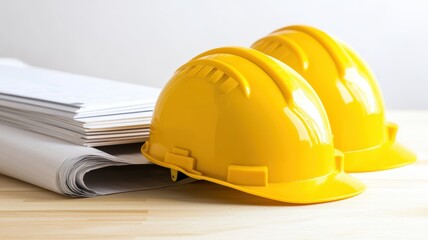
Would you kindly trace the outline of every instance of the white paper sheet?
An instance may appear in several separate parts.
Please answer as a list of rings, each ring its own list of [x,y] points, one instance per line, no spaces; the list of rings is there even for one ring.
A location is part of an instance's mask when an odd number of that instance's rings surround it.
[[[7,65],[0,65],[0,88],[2,93],[14,96],[25,97],[29,99],[41,100],[48,102],[57,103],[82,108],[81,112],[92,110],[109,109],[120,106],[141,105],[147,103],[152,103],[157,97],[160,91],[159,89],[145,86],[108,80],[45,69],[33,67],[18,67]]]

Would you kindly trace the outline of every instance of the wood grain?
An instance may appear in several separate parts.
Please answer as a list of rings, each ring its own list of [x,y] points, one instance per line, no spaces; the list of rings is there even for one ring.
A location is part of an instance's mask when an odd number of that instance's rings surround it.
[[[87,199],[75,199],[65,197],[8,177],[0,175],[0,239],[157,239],[161,238],[186,239],[344,239],[428,239],[428,111],[411,111],[407,112],[392,112],[389,117],[400,124],[398,139],[416,151],[419,157],[418,161],[414,164],[401,168],[378,172],[353,174],[368,185],[367,191],[356,197],[341,201],[310,205],[293,205],[280,203],[245,194],[228,188],[202,181],[183,186],[147,191],[134,192]]]

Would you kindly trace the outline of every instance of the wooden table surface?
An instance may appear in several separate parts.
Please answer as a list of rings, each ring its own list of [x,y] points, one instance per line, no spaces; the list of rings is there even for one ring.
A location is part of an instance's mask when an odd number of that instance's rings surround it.
[[[308,205],[292,205],[280,203],[249,195],[224,187],[202,181],[177,187],[120,194],[88,199],[76,199],[68,198],[8,177],[0,175],[0,239],[140,239],[162,238],[183,239],[319,239],[428,239],[428,111],[390,112],[389,119],[399,123],[398,139],[417,152],[419,161],[411,165],[396,169],[378,172],[353,174],[367,184],[368,188],[364,193],[354,198],[328,203]]]

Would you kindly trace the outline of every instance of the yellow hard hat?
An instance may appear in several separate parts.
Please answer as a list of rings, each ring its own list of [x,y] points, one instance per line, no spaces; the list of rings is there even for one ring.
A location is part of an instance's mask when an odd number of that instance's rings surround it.
[[[416,160],[416,156],[410,151],[395,141],[397,124],[387,123],[385,119],[383,99],[375,78],[369,68],[357,54],[342,42],[335,39],[320,30],[306,26],[290,26],[278,30],[254,43],[252,47],[273,57],[287,64],[303,76],[314,89],[320,98],[327,112],[333,133],[335,147],[342,151],[345,157],[345,172],[358,172],[382,170],[397,167],[408,164]]]
[[[163,90],[158,99],[154,112],[149,140],[142,147],[143,155],[154,163],[183,173],[192,178],[209,181],[255,195],[284,202],[299,203],[313,203],[337,200],[357,195],[366,188],[363,184],[343,171],[343,159],[341,154],[334,149],[331,131],[326,113],[319,98],[307,82],[293,70],[282,63],[258,51],[249,48],[229,47],[216,49],[203,53],[179,68]]]

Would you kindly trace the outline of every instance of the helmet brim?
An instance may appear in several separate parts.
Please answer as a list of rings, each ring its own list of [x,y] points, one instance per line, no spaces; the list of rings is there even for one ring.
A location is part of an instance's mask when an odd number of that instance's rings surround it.
[[[351,197],[359,194],[365,190],[365,185],[361,182],[343,171],[334,171],[327,175],[313,179],[298,181],[283,183],[269,183],[264,186],[257,186],[237,185],[225,181],[202,175],[191,173],[179,167],[158,160],[143,151],[143,155],[152,162],[161,166],[177,170],[192,178],[199,180],[205,180],[241,191],[250,194],[282,202],[298,204],[309,204],[326,202],[339,200]]]
[[[345,172],[366,172],[384,170],[400,167],[415,162],[417,158],[415,154],[404,146],[397,142],[389,142],[385,144],[376,148],[372,148],[365,150],[349,152],[344,152],[345,156]]]
[[[284,183],[268,183],[267,186],[248,186],[236,185],[214,179],[204,179],[254,195],[258,196],[283,202],[298,204],[309,204],[327,202],[349,198],[359,194],[365,190],[366,186],[361,182],[348,174],[344,172],[334,172],[329,175],[314,179]]]

